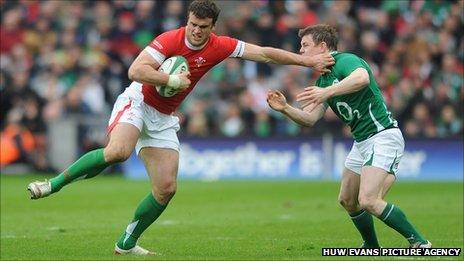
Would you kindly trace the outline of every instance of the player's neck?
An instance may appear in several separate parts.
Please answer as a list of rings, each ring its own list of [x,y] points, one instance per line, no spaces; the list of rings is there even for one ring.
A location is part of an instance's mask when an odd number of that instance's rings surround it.
[[[206,46],[209,41],[209,37],[208,39],[205,43],[200,46],[195,46],[191,44],[188,40],[186,36],[184,38],[184,42],[187,47],[192,50],[200,50]]]

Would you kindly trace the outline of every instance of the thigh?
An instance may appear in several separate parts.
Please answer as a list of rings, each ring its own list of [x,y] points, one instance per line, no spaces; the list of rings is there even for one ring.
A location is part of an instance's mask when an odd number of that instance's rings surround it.
[[[357,198],[359,193],[360,181],[360,175],[346,168],[345,168],[343,172],[342,177],[340,188],[340,193],[339,198],[343,200],[353,200],[357,202]]]
[[[118,148],[118,150],[123,150],[125,154],[131,154],[134,149],[140,134],[139,129],[133,125],[128,123],[123,122],[116,124],[109,135],[109,139],[108,143],[107,148]]]
[[[169,186],[176,182],[178,169],[179,159],[179,155],[178,151],[171,149],[160,148],[150,147],[145,147],[140,150],[139,155],[143,161],[144,164],[150,178],[151,184],[155,194],[164,186]]]
[[[134,149],[140,134],[140,129],[142,128],[143,122],[141,116],[141,109],[139,104],[124,93],[118,97],[118,98],[114,105],[112,113],[109,121],[107,130],[109,138],[109,142],[105,149],[105,160],[108,162],[116,162],[124,160],[129,157]]]
[[[106,151],[110,150],[112,155],[119,155],[130,156],[135,147],[136,143],[139,138],[143,124],[143,120],[142,118],[143,114],[140,97],[132,97],[130,92],[126,91],[119,96],[114,105],[108,125],[107,132],[109,137],[109,141],[106,147]]]
[[[382,191],[385,185],[385,182],[389,174],[383,169],[377,167],[369,166],[364,166],[361,171],[360,185],[360,189],[359,196],[365,198],[379,198],[380,195],[382,195]]]
[[[384,199],[386,195],[392,186],[395,180],[396,180],[396,176],[394,175],[388,175],[385,179],[380,192],[379,193],[378,197],[382,199]]]

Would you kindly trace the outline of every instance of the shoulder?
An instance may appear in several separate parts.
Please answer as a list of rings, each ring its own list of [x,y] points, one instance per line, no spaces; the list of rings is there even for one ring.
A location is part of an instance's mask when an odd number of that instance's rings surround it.
[[[185,28],[183,27],[176,29],[164,32],[165,33],[160,34],[157,38],[161,37],[164,38],[182,38],[185,32]]]
[[[227,36],[219,36],[215,34],[210,34],[210,44],[208,44],[208,50],[213,50],[216,56],[220,59],[224,59],[228,57],[240,57],[243,53],[244,47],[244,43],[235,38]]]
[[[344,71],[349,67],[364,67],[364,64],[362,59],[358,56],[354,54],[350,53],[340,53],[336,55],[335,56],[335,63],[334,68],[336,71],[340,70]]]
[[[183,27],[178,29],[167,31],[157,36],[148,46],[153,48],[164,55],[165,56],[171,56],[176,49],[182,48],[183,44],[183,39],[185,34],[185,30]]]
[[[237,39],[227,36],[219,36],[213,33],[210,36],[210,40],[213,46],[214,45],[216,47],[220,47],[230,45],[236,45],[238,41]]]
[[[340,53],[336,54],[334,58],[335,58],[338,63],[338,61],[355,60],[359,60],[360,58],[360,57],[354,54],[350,53]]]

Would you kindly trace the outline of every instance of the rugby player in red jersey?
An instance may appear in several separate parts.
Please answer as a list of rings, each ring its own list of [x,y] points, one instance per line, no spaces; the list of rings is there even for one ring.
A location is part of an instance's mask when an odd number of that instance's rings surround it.
[[[129,68],[129,78],[134,82],[118,97],[113,109],[108,128],[109,142],[106,147],[88,152],[57,176],[48,181],[30,183],[28,187],[32,199],[42,198],[59,191],[62,187],[77,179],[87,179],[97,175],[111,164],[122,162],[128,159],[134,149],[143,162],[151,181],[152,191],[144,198],[135,211],[134,217],[115,245],[115,254],[126,254],[147,255],[155,253],[136,245],[141,234],[160,216],[175,193],[179,156],[179,142],[176,133],[179,129],[179,120],[173,113],[179,105],[192,90],[203,75],[216,65],[229,57],[267,63],[308,66],[322,73],[330,71],[326,68],[334,63],[333,57],[328,53],[310,57],[292,53],[279,49],[254,45],[226,36],[219,36],[212,33],[220,11],[211,0],[196,0],[191,3],[188,10],[188,21],[185,27],[163,33],[154,39],[138,56]],[[164,60],[175,55],[181,55],[187,59],[190,71],[174,75],[169,75],[157,70]],[[163,98],[156,90],[155,85],[164,85],[180,89],[175,96]]]

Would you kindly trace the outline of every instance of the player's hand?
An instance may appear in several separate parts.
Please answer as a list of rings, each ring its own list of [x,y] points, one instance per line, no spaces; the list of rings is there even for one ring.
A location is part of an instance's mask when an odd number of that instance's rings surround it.
[[[280,91],[274,90],[268,90],[267,95],[267,102],[271,108],[277,111],[281,112],[288,106],[286,98]]]
[[[299,93],[296,97],[296,101],[300,102],[306,105],[306,106],[310,104],[314,104],[309,111],[310,112],[320,104],[324,103],[331,96],[328,88],[322,88],[315,86],[309,86],[311,87],[306,87],[303,92]]]
[[[325,52],[320,54],[309,57],[306,58],[308,58],[307,63],[306,65],[313,68],[313,69],[322,74],[330,72],[330,69],[327,68],[334,64],[335,64],[335,60],[329,52]]]
[[[182,91],[188,88],[191,84],[191,82],[189,78],[191,74],[190,73],[189,71],[184,71],[186,72],[180,72],[182,73],[178,74],[180,81],[179,91]]]

